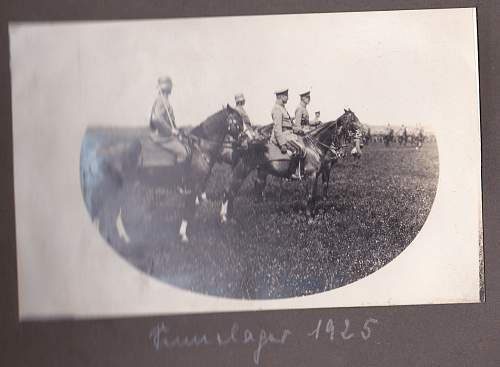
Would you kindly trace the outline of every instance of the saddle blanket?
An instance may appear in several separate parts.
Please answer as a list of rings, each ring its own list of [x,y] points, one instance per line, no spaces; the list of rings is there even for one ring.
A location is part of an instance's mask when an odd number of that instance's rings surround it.
[[[173,166],[176,162],[176,158],[174,154],[166,149],[159,143],[153,141],[150,136],[141,137],[141,146],[142,162],[142,166],[146,168],[153,167],[160,167]]]

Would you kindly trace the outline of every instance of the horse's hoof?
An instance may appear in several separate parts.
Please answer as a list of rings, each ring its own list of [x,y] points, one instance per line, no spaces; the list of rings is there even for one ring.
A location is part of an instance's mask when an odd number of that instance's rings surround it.
[[[200,201],[198,197],[199,196],[196,196],[195,203],[196,206],[200,205]]]
[[[205,201],[209,201],[208,200],[207,196],[205,192],[203,192],[201,196],[201,200],[207,202]]]
[[[222,224],[226,224],[227,222],[227,216],[223,215],[225,216],[221,216],[220,219],[220,223]]]
[[[181,235],[183,234],[179,235],[181,243],[188,243],[189,241],[188,237],[186,236],[188,235]]]

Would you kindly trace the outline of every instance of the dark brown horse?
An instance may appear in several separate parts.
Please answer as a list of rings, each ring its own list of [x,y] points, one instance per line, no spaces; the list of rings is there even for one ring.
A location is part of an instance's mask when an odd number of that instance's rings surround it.
[[[230,136],[238,141],[244,130],[244,125],[240,114],[233,108],[228,105],[220,111],[209,117],[186,135],[188,144],[192,153],[191,158],[185,168],[180,182],[185,192],[185,200],[179,232],[179,236],[182,242],[187,242],[188,238],[187,234],[188,226],[194,216],[195,210],[195,199],[201,192],[204,187],[204,183],[209,175],[212,167],[220,151],[226,137]]]
[[[81,184],[85,202],[93,220],[97,225],[101,219],[109,217],[115,225],[116,234],[125,242],[130,242],[123,218],[128,215],[121,207],[124,199],[120,196],[128,193],[124,189],[131,184],[149,185],[184,191],[184,205],[181,213],[179,235],[182,241],[188,241],[187,233],[188,225],[194,216],[196,195],[201,191],[201,183],[205,181],[226,137],[231,136],[237,141],[244,131],[243,122],[239,113],[228,105],[206,119],[201,124],[190,131],[181,128],[180,138],[189,150],[189,157],[185,162],[179,163],[174,155],[157,143],[157,139],[149,135],[149,128],[140,129],[115,128],[102,126],[89,128],[83,140],[80,161]]]
[[[198,204],[200,199],[205,201],[207,200],[206,189],[213,167],[215,163],[224,164],[229,164],[233,170],[239,161],[246,153],[248,149],[248,145],[251,144],[261,143],[269,139],[271,135],[273,124],[266,125],[249,128],[245,125],[242,133],[237,140],[228,135],[225,139],[218,154],[216,154],[215,158],[211,163],[210,172],[202,186],[201,195],[196,197],[196,203]]]
[[[350,137],[362,127],[355,113],[348,109],[338,119],[324,123],[301,138],[304,142],[306,153],[302,162],[304,174],[312,180],[308,193],[306,214],[311,218],[314,212],[318,181],[319,177],[322,176],[323,184],[323,194],[327,193],[331,167],[340,155],[339,147],[343,146]],[[229,189],[225,191],[219,218],[223,224],[232,213],[234,200],[243,182],[250,172],[257,168],[256,191],[262,196],[268,174],[279,177],[290,179],[297,165],[297,159],[281,153],[280,149],[270,142],[259,144],[253,144],[249,146],[249,150],[242,157],[234,167]]]

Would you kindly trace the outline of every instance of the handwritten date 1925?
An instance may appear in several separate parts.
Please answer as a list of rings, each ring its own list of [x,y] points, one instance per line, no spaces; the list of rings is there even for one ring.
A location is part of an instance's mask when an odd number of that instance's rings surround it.
[[[323,337],[327,338],[331,341],[335,340],[335,336],[338,335],[344,340],[348,340],[356,337],[357,333],[351,328],[349,319],[344,319],[343,325],[336,325],[333,319],[329,319],[326,321],[319,319],[315,328],[310,333],[306,334],[316,340],[318,340]],[[368,340],[372,334],[372,329],[373,325],[377,324],[378,320],[371,318],[367,318],[363,325],[363,326],[359,332],[359,336],[364,340]]]

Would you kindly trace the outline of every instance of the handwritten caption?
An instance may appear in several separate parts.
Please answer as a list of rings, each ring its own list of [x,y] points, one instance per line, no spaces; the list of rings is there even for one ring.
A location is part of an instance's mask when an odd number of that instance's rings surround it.
[[[286,328],[274,332],[262,328],[258,330],[250,328],[242,328],[236,321],[228,330],[211,333],[199,333],[192,335],[180,335],[171,330],[166,322],[159,322],[149,331],[149,338],[155,351],[163,349],[190,349],[204,346],[227,347],[234,345],[250,345],[253,349],[253,361],[255,365],[259,365],[264,348],[268,349],[273,346],[284,345],[293,337],[305,337],[315,342],[321,340],[332,342],[337,339],[344,341],[352,340],[357,338],[361,340],[366,341],[373,337],[375,326],[379,323],[377,319],[371,318],[366,319],[361,327],[351,325],[350,320],[346,318],[339,322],[332,319],[319,319],[307,333],[293,333],[290,329]]]

